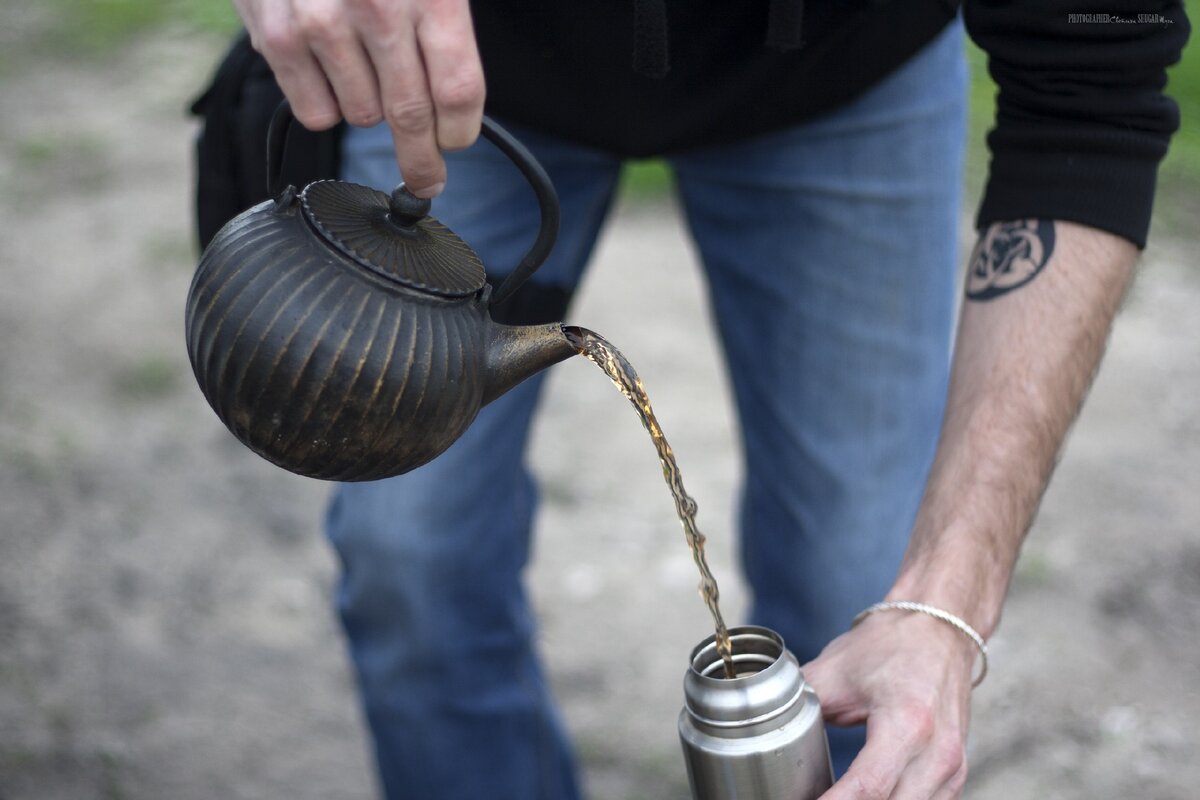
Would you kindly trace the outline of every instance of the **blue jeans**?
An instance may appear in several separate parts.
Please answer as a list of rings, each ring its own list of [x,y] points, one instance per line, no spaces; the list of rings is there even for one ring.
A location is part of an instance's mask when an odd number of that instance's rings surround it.
[[[778,630],[802,662],[811,658],[889,588],[906,545],[939,430],[951,350],[965,109],[961,29],[955,25],[893,75],[848,106],[791,130],[672,157],[678,192],[702,259],[736,397],[746,457],[740,516],[742,560],[752,597],[750,621]],[[520,577],[528,555],[536,488],[524,463],[525,444],[542,381],[535,376],[486,408],[463,438],[433,462],[397,479],[339,486],[329,510],[328,532],[345,568],[338,598],[388,798],[568,800],[579,796],[573,758],[534,648],[534,623]],[[448,157],[451,178],[433,213],[477,249],[488,268],[516,264],[535,232],[539,215],[522,178],[494,148],[484,143]],[[579,280],[611,203],[622,163],[610,155],[510,126],[545,166],[561,195],[563,227],[557,246],[533,280],[570,290]],[[345,144],[344,179],[388,190],[398,180],[390,138],[383,127],[351,132]],[[862,743],[863,732],[830,730],[836,770],[843,771]]]

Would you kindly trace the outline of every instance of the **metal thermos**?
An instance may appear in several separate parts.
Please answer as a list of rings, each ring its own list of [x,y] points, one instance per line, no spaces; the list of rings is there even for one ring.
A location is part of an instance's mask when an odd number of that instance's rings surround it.
[[[820,708],[815,692],[805,681],[798,662],[778,633],[763,627],[746,626],[729,629],[737,678],[725,678],[724,664],[716,649],[715,635],[700,643],[692,652],[690,667],[684,678],[685,707],[680,713],[678,726],[693,799],[698,800],[814,800],[832,785],[832,765]]]

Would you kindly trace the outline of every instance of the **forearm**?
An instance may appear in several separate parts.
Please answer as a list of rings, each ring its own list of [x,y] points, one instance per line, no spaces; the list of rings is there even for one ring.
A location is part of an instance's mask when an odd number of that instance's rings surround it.
[[[912,537],[897,580],[887,598],[925,601],[962,616],[986,637],[995,629],[1014,564],[1063,442],[1100,361],[1111,323],[1133,271],[1138,251],[1131,243],[1114,235],[1070,223],[1055,222],[1051,252],[1023,283],[989,269],[1013,242],[1006,224],[991,225],[974,251],[959,328],[943,430]]]

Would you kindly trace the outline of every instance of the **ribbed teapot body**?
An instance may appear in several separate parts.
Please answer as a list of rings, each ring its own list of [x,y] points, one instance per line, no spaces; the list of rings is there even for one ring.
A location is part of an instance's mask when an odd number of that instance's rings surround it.
[[[411,290],[373,274],[329,247],[308,225],[294,202],[266,201],[235,218],[217,235],[202,257],[189,292],[186,309],[187,345],[195,376],[209,404],[232,433],[257,454],[290,471],[315,478],[346,481],[371,480],[401,474],[434,458],[459,437],[477,415],[483,392],[487,311],[480,297],[443,298]]]

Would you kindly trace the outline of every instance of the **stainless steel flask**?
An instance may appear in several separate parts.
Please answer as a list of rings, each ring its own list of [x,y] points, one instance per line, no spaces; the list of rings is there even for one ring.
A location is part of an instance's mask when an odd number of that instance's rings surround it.
[[[694,800],[814,800],[832,785],[832,766],[820,707],[814,691],[805,681],[798,662],[778,633],[764,627],[744,626],[730,629],[733,659],[738,677],[726,679],[723,661],[717,652],[714,635],[699,644],[692,652],[690,667],[684,678],[685,707],[680,713],[678,726],[692,793]]]

